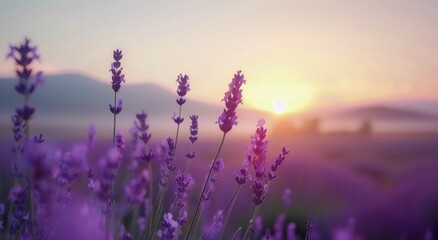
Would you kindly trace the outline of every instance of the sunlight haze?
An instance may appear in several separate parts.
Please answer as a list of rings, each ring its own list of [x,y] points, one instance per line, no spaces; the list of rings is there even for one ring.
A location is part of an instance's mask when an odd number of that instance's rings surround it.
[[[39,46],[42,60],[37,66],[48,74],[74,72],[94,77],[105,82],[110,82],[109,66],[113,49],[119,48],[123,50],[124,56],[123,62],[127,84],[152,82],[174,92],[176,88],[176,76],[181,73],[190,75],[191,97],[218,104],[227,88],[227,84],[237,70],[242,70],[248,82],[244,89],[244,103],[251,107],[272,112],[272,103],[278,98],[284,101],[288,112],[298,112],[320,107],[334,106],[356,102],[365,102],[383,98],[429,98],[436,99],[438,67],[437,55],[438,43],[438,33],[435,26],[438,21],[438,3],[434,1],[311,1],[224,1],[216,2],[188,1],[178,2],[126,1],[109,4],[105,1],[17,1],[7,0],[1,2],[0,15],[1,47],[19,41],[27,35]],[[0,76],[12,76],[12,62],[3,62],[0,66]],[[7,46],[0,49],[1,57],[7,54]]]

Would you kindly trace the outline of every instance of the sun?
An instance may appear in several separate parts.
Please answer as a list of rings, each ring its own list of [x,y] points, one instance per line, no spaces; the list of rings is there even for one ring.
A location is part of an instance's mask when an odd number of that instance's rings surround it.
[[[286,111],[286,107],[287,107],[285,102],[283,100],[277,99],[272,103],[272,111],[277,114],[281,114],[285,112]]]
[[[271,112],[275,114],[296,113],[305,110],[310,104],[314,96],[314,90],[311,86],[298,83],[285,82],[281,83],[247,83],[248,87],[245,92],[245,100],[253,107],[265,111]]]

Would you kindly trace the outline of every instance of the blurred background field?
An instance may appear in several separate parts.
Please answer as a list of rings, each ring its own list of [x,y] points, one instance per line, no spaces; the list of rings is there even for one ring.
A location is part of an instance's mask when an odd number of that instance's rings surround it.
[[[282,204],[283,189],[290,188],[292,192],[292,205],[287,210],[286,220],[297,223],[297,232],[304,237],[307,217],[313,216],[322,239],[334,239],[348,228],[348,222],[354,221],[356,239],[422,239],[428,231],[435,235],[438,227],[438,187],[438,131],[434,105],[430,103],[427,111],[416,108],[374,103],[369,105],[322,111],[280,115],[248,109],[244,104],[239,113],[239,123],[228,136],[221,156],[225,161],[225,171],[221,173],[212,200],[213,207],[205,210],[206,222],[214,214],[214,210],[221,206],[231,195],[235,188],[234,174],[240,167],[256,123],[255,118],[267,118],[270,162],[274,160],[283,145],[291,150],[291,154],[280,171],[260,212],[266,227],[273,227],[277,216],[286,210]],[[110,145],[111,119],[104,106],[110,96],[106,85],[78,75],[47,76],[46,84],[34,95],[33,102],[39,108],[30,130],[33,135],[44,133],[48,144],[53,152],[57,149],[68,150],[72,145],[85,139],[89,124],[95,124],[97,129],[98,150],[93,154],[89,164],[96,164]],[[156,146],[167,137],[175,135],[174,125],[170,117],[172,109],[176,110],[173,93],[150,85],[138,87],[127,87],[119,94],[126,102],[126,110],[120,116],[120,127],[130,143],[129,129],[135,113],[144,108],[148,113],[153,142],[152,146]],[[199,190],[199,183],[203,178],[220,140],[220,132],[214,122],[221,110],[221,105],[210,105],[189,99],[183,110],[183,115],[198,113],[200,117],[199,143],[195,146],[198,156],[192,164],[195,180],[194,200]],[[1,188],[0,199],[5,199],[10,181],[11,160],[15,157],[10,150],[12,146],[12,134],[8,114],[20,101],[10,90],[13,85],[13,79],[1,79],[0,100],[4,103],[1,108]],[[245,226],[252,212],[250,190],[246,188],[240,194],[236,209],[238,213],[228,226]],[[183,122],[180,143],[177,152],[177,163],[184,164],[183,154],[188,150],[188,122]],[[81,99],[70,92],[63,94],[61,88],[67,86],[75,92],[81,92]],[[128,146],[124,160],[125,166],[131,161]],[[236,229],[227,229],[229,235]]]

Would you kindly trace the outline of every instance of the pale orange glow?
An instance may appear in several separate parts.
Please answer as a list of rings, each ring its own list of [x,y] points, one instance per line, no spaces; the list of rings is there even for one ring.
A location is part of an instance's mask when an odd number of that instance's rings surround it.
[[[252,84],[246,89],[245,94],[245,98],[248,103],[253,107],[261,110],[278,112],[280,112],[276,110],[283,110],[283,112],[298,112],[304,110],[308,106],[312,99],[314,93],[314,89],[311,86],[299,84],[290,83],[286,83],[256,84]],[[272,104],[276,102],[279,99],[281,99],[281,104],[275,104],[281,106],[276,106],[274,110]]]
[[[247,81],[244,92],[244,101],[253,107],[265,111],[272,112],[277,114],[282,113],[291,113],[303,111],[310,106],[316,91],[315,87],[309,84],[302,83],[309,77],[298,70],[279,64],[274,64],[269,66],[265,66],[256,70],[256,74],[252,76],[252,79]]]

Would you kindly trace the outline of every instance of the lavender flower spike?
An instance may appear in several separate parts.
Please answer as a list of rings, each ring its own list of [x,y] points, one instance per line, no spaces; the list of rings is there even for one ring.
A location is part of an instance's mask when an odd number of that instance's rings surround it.
[[[186,101],[183,97],[185,96],[190,89],[190,84],[188,83],[189,77],[186,75],[179,74],[176,81],[179,85],[178,86],[177,93],[180,98],[178,99],[177,100],[178,105],[183,105]]]
[[[231,130],[233,125],[237,125],[236,107],[240,104],[242,104],[242,92],[241,88],[242,84],[247,83],[240,71],[238,71],[234,76],[231,83],[229,85],[229,90],[225,94],[223,101],[225,102],[225,107],[226,107],[216,123],[218,123],[221,130],[225,133]]]
[[[123,108],[123,101],[120,99],[117,103],[117,105],[116,106],[112,106],[110,103],[109,106],[111,113],[116,114],[114,115],[118,115],[122,110]]]
[[[190,130],[190,135],[189,140],[190,140],[192,144],[196,142],[198,138],[197,136],[198,132],[198,115],[191,115],[190,117],[191,121]]]
[[[123,56],[121,50],[118,49],[113,51],[113,57],[114,61],[111,65],[110,71],[112,74],[112,83],[111,81],[112,88],[114,92],[114,105],[109,104],[109,107],[110,111],[113,115],[113,147],[115,147],[116,143],[116,116],[122,111],[123,105],[123,101],[121,100],[120,99],[117,103],[117,92],[120,90],[122,82],[125,82],[125,76],[122,72],[123,68],[121,68],[121,64],[120,60],[121,60]]]
[[[114,92],[118,92],[121,86],[121,82],[125,82],[125,75],[123,74],[122,73],[123,68],[121,68],[121,64],[120,60],[121,60],[123,56],[121,50],[118,49],[113,51],[113,58],[115,61],[111,64],[111,68],[110,70],[112,74],[112,90],[113,88]]]
[[[173,220],[173,217],[171,213],[166,213],[164,216],[163,222],[161,224],[161,228],[158,230],[157,235],[158,239],[168,240],[172,240],[175,236],[175,234],[176,230],[179,225],[177,221]]]

